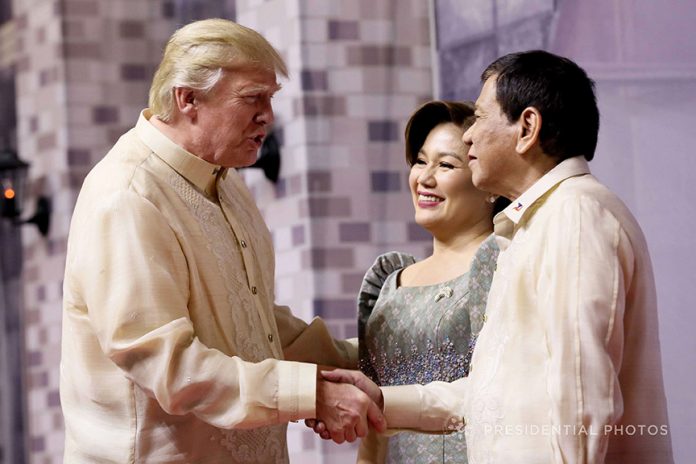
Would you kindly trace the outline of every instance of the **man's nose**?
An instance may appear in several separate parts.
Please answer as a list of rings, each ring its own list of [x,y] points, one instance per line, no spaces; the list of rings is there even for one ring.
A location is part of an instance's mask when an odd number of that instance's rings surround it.
[[[259,111],[255,117],[255,121],[259,124],[266,125],[271,125],[274,121],[274,115],[272,105],[270,99],[265,99],[261,105],[261,107]]]
[[[472,145],[471,130],[472,132],[473,125],[472,125],[463,133],[462,138],[462,142],[467,145]]]

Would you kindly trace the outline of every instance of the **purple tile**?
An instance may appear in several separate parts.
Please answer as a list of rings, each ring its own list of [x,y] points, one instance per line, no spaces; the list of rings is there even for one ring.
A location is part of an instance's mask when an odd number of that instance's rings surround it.
[[[67,238],[59,238],[57,239],[49,239],[47,246],[47,251],[50,256],[65,255],[67,248]]]
[[[401,190],[402,181],[400,172],[386,171],[375,171],[371,173],[371,188],[373,192],[396,192]]]
[[[370,46],[352,46],[347,48],[347,61],[349,66],[412,66],[412,57],[410,48],[401,46],[397,47],[388,45],[386,46],[368,45]]]
[[[56,146],[56,135],[53,131],[45,134],[38,137],[37,143],[37,147],[39,151],[50,150]]]
[[[62,20],[61,26],[64,37],[70,39],[74,39],[83,38],[85,34],[84,24],[80,21],[70,20]]]
[[[29,326],[36,325],[40,323],[41,321],[41,314],[39,310],[37,309],[31,309],[27,311],[26,318],[26,325]]]
[[[29,448],[32,453],[37,453],[45,451],[45,438],[42,436],[33,436],[29,438]]]
[[[44,69],[39,72],[39,85],[42,87],[49,85],[57,80],[58,76],[58,72],[56,68],[52,68],[48,69]]]
[[[42,302],[46,301],[46,289],[44,285],[39,285],[36,289],[36,293],[37,301]]]
[[[413,241],[417,242],[424,241],[432,241],[432,235],[416,223],[410,222],[407,226],[407,237],[409,241]]]
[[[26,13],[16,17],[14,21],[14,24],[17,31],[21,31],[27,28],[28,24],[28,17]]]
[[[294,100],[294,112],[296,116],[340,116],[346,114],[346,98],[342,96],[322,95],[305,95],[300,98]]]
[[[24,269],[24,271],[23,276],[26,282],[34,283],[34,282],[38,281],[39,277],[39,268],[35,266],[29,266]]]
[[[168,19],[174,18],[176,14],[176,9],[173,1],[171,0],[167,0],[162,3],[162,17]]]
[[[295,246],[303,245],[305,242],[305,227],[302,225],[292,226],[291,234],[292,236],[292,245]]]
[[[319,192],[331,192],[332,188],[332,175],[331,171],[309,171],[307,174],[307,184],[308,192],[312,193]]]
[[[280,177],[274,186],[275,198],[277,199],[281,199],[286,197],[288,192],[287,191],[287,180],[288,179]]]
[[[314,314],[323,318],[332,319],[342,319],[355,318],[357,314],[356,303],[355,299],[314,299],[313,304]]]
[[[92,110],[92,117],[95,124],[107,124],[114,123],[118,121],[118,108],[110,106],[95,106]]]
[[[148,76],[147,66],[142,64],[125,63],[121,65],[121,76],[123,80],[128,81],[138,81],[147,80]]]
[[[36,40],[38,44],[41,44],[45,42],[46,38],[46,28],[44,27],[40,27],[36,32]]]
[[[357,323],[352,323],[348,324],[344,324],[344,337],[347,338],[354,338],[358,336]]]
[[[328,90],[328,83],[327,72],[324,70],[301,70],[301,77],[302,89],[306,91]]]
[[[342,242],[369,242],[371,235],[370,223],[357,222],[352,223],[343,223],[339,224],[339,240]]]
[[[145,35],[145,26],[142,21],[124,20],[119,23],[119,33],[121,37],[129,39],[136,38],[143,38]]]
[[[61,402],[60,401],[60,397],[59,392],[58,390],[54,390],[47,393],[47,403],[48,407],[60,407]]]
[[[344,293],[353,294],[357,295],[363,280],[364,273],[346,273],[341,276],[341,291]]]
[[[43,358],[43,353],[39,351],[29,351],[28,353],[27,351],[26,361],[28,366],[32,367],[41,365]]]
[[[119,139],[122,136],[131,128],[127,127],[121,127],[115,126],[117,127],[112,127],[108,129],[107,133],[107,137],[110,145],[115,144]]]
[[[330,197],[326,198],[309,198],[300,208],[301,217],[342,217],[349,216],[351,212],[350,203],[350,199],[345,197]]]
[[[90,153],[88,149],[74,148],[69,148],[67,154],[68,166],[89,166],[91,163],[91,158]]]
[[[296,195],[302,192],[302,174],[297,174],[287,178],[288,185],[287,187],[288,195]]]
[[[359,39],[359,26],[357,21],[333,20],[328,21],[328,36],[330,40],[355,40]]]
[[[87,173],[83,170],[78,170],[72,169],[68,174],[68,184],[70,188],[74,190],[78,190],[81,188]]]
[[[400,135],[397,122],[388,120],[386,121],[368,121],[368,137],[370,142],[383,142],[400,141]]]
[[[331,269],[350,268],[354,266],[354,253],[352,249],[342,248],[317,248],[304,251],[302,259],[303,268],[322,269]]]
[[[22,57],[18,57],[16,61],[15,68],[17,72],[17,73],[21,73],[28,72],[31,68],[31,61],[29,56],[24,56]]]
[[[32,389],[36,388],[45,387],[48,385],[48,371],[40,371],[42,372],[29,373],[28,376],[29,388]]]
[[[70,42],[64,44],[62,49],[65,59],[99,59],[101,56],[101,47],[99,43],[89,42]]]
[[[71,0],[59,2],[62,6],[62,13],[66,16],[96,16],[99,12],[98,2],[95,0]]]

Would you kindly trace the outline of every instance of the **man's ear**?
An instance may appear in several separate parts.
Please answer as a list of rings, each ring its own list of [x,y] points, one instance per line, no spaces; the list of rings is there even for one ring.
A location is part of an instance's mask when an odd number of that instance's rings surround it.
[[[182,116],[192,119],[195,119],[197,115],[198,103],[196,92],[192,89],[185,87],[175,87],[173,91],[174,101],[174,105]]]
[[[516,146],[516,151],[521,154],[528,152],[530,148],[536,144],[539,140],[539,136],[541,128],[542,120],[540,112],[535,107],[527,107],[522,112],[518,120],[518,134]]]

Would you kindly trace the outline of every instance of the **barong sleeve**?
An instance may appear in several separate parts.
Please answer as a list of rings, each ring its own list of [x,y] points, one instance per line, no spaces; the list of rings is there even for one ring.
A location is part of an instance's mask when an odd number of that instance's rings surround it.
[[[410,430],[422,432],[437,433],[451,433],[462,429],[465,425],[463,413],[467,392],[468,378],[465,377],[450,383],[444,382],[432,382],[426,385],[410,385],[381,387],[384,399],[384,413],[387,423],[388,431]]]
[[[634,260],[633,252],[628,239],[618,220],[593,198],[575,197],[567,200],[550,225],[549,236],[563,238],[548,241],[540,257],[539,310],[540,319],[545,326],[546,343],[549,354],[547,387],[553,409],[549,411],[552,427],[561,432],[549,434],[555,463],[587,463],[604,462],[610,436],[605,430],[619,420],[624,410],[618,376],[622,361],[626,284],[631,278]]]
[[[275,310],[275,316],[285,360],[306,362],[348,369],[356,369],[358,365],[358,354],[357,339],[339,340],[333,338],[326,324],[322,319],[315,317],[309,324],[293,315],[288,307],[276,305]]]

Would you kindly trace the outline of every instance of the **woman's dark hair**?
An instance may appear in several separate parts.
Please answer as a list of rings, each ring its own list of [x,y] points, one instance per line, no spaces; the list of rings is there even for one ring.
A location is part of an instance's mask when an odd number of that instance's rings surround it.
[[[419,152],[431,130],[442,123],[452,123],[460,127],[465,131],[474,123],[474,103],[469,101],[459,102],[435,100],[424,104],[413,113],[406,126],[405,133],[405,154],[408,165],[413,166],[417,160]],[[493,216],[502,210],[511,202],[504,197],[500,197],[493,203]]]
[[[437,126],[444,123],[454,123],[465,131],[474,123],[474,104],[471,102],[457,102],[438,100],[434,100],[424,104],[413,113],[408,122],[405,131],[405,153],[407,163],[411,166],[417,161],[418,154],[424,143],[429,133]]]

